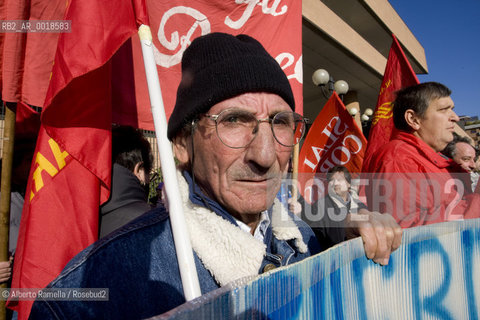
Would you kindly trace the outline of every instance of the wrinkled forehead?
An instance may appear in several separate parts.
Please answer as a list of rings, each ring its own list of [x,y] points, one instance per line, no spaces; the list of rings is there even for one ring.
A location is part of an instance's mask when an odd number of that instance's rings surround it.
[[[450,96],[447,96],[443,97],[435,97],[429,100],[427,110],[436,111],[443,108],[449,107],[453,108],[454,107],[454,103],[451,97]]]
[[[458,156],[468,156],[475,157],[475,149],[469,144],[465,142],[458,142],[456,145],[456,149]]]
[[[207,114],[217,114],[228,109],[238,109],[250,112],[254,114],[274,114],[283,111],[291,111],[291,109],[282,97],[276,94],[264,92],[253,92],[249,93],[245,93],[222,101],[214,105],[208,110]]]

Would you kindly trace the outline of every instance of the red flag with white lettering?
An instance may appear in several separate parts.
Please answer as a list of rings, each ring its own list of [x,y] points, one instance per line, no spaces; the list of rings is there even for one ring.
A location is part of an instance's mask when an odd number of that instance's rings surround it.
[[[300,192],[307,202],[311,203],[318,199],[318,194],[311,190],[315,190],[315,186],[320,189],[320,195],[323,186],[318,185],[319,182],[314,181],[314,177],[316,173],[325,173],[334,166],[339,165],[345,166],[352,173],[360,173],[365,150],[367,142],[361,130],[346,109],[343,103],[335,92],[334,92],[321,111],[315,120],[306,137],[300,152],[299,159],[298,180]]]
[[[369,168],[371,156],[383,145],[390,141],[391,136],[394,129],[392,105],[395,98],[395,92],[401,89],[413,85],[420,84],[398,41],[394,35],[392,35],[393,39],[386,66],[383,79],[378,98],[376,108],[374,113],[371,127],[362,171],[365,172],[374,172],[374,168]]]
[[[169,118],[175,104],[177,88],[181,78],[180,60],[184,51],[194,38],[212,32],[223,32],[233,34],[244,33],[256,38],[279,63],[290,80],[296,103],[296,112],[303,114],[302,71],[302,33],[301,29],[302,17],[302,2],[297,0],[260,1],[184,0],[172,0],[168,1],[146,0],[153,37],[153,41],[155,57],[167,118]],[[143,128],[153,130],[153,124],[140,45],[136,35],[132,41],[134,61],[133,71],[135,75],[135,90],[134,94],[137,104],[137,117],[125,118],[130,110],[113,109],[115,122],[124,123]]]
[[[137,30],[136,18],[146,22],[146,13],[129,1],[116,1],[73,0],[67,10],[66,19],[72,21],[72,32],[61,34],[59,41],[50,83],[41,120],[41,126],[29,178],[16,253],[12,284],[12,288],[42,288],[55,278],[70,259],[98,238],[99,205],[108,199],[111,173],[111,140],[112,56]],[[19,311],[19,320],[28,318],[33,301],[9,301],[9,306]]]

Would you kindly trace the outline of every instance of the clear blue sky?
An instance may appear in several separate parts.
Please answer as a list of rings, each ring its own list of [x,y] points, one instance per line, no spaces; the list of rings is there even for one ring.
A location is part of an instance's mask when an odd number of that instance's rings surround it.
[[[444,0],[388,0],[424,48],[429,72],[428,75],[417,75],[420,82],[435,81],[445,84],[452,90],[452,98],[455,104],[455,110],[458,115],[480,116],[480,0],[462,0],[458,1]]]

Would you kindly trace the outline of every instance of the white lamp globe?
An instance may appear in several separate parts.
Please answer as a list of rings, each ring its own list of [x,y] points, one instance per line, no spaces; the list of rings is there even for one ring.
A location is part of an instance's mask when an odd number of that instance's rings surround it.
[[[334,83],[334,89],[339,95],[343,95],[347,93],[349,89],[348,83],[346,81],[342,80],[339,80]]]
[[[329,81],[330,77],[328,72],[324,69],[318,69],[313,73],[312,78],[313,83],[317,86],[322,85],[326,85]]]

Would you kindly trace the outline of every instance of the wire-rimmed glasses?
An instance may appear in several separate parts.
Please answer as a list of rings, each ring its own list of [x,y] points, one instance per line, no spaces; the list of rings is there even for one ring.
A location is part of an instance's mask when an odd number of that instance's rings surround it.
[[[300,141],[304,134],[308,120],[299,114],[289,111],[279,112],[268,118],[262,119],[258,119],[250,112],[240,109],[233,108],[231,109],[226,109],[215,115],[206,114],[202,115],[215,121],[217,136],[223,144],[231,148],[243,148],[248,146],[254,139],[258,131],[259,126],[261,122],[270,122],[272,132],[275,139],[280,145],[287,147],[292,147]]]

